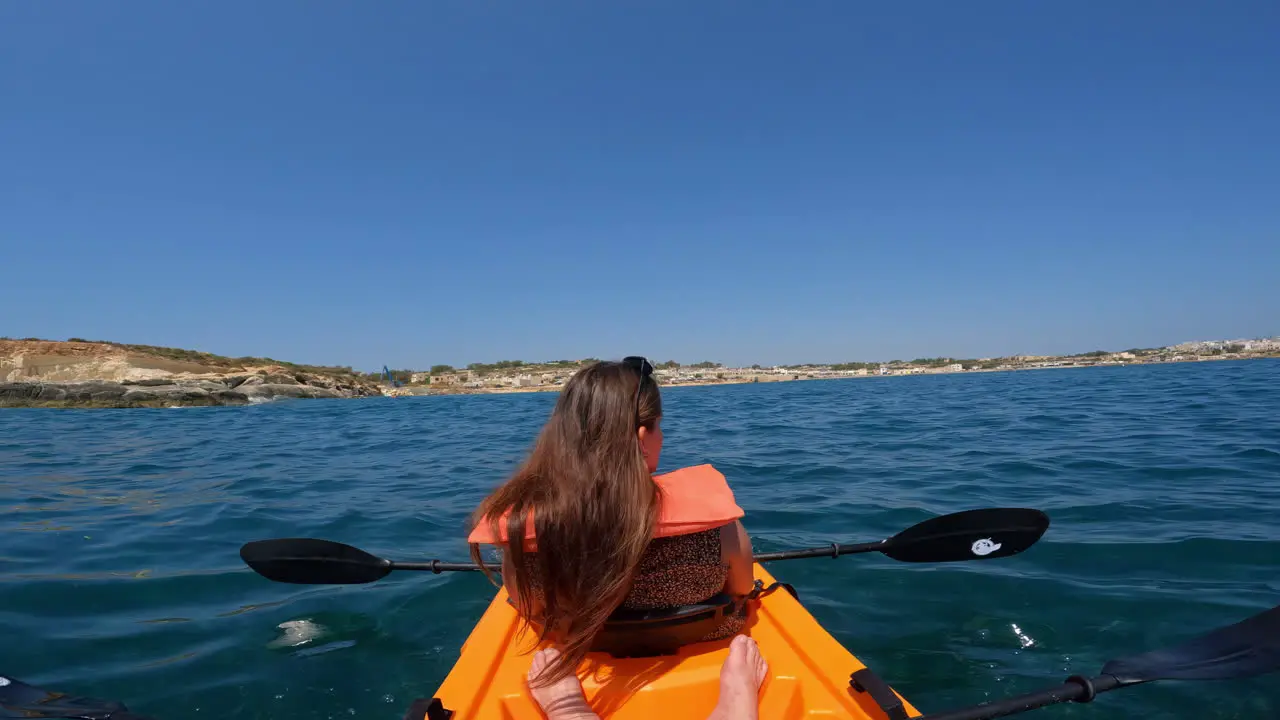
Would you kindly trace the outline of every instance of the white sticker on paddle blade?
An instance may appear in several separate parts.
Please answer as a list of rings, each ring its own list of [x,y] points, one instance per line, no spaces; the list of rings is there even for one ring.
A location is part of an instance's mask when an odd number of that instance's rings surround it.
[[[1000,549],[1002,544],[994,542],[990,537],[985,539],[981,539],[973,543],[971,547],[972,552],[978,556],[985,556]]]

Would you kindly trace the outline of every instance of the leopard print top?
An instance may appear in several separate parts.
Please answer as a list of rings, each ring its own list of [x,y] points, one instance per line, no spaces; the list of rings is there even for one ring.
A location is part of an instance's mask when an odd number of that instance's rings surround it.
[[[632,589],[622,603],[621,608],[640,610],[679,606],[698,603],[722,591],[727,577],[728,567],[721,559],[721,532],[719,528],[691,534],[653,539],[641,560]],[[724,638],[737,633],[745,623],[745,606],[744,613],[727,617],[720,627],[701,640],[706,641]],[[541,597],[542,589],[533,572],[535,556],[531,553],[524,557],[531,576],[531,590],[535,597]]]

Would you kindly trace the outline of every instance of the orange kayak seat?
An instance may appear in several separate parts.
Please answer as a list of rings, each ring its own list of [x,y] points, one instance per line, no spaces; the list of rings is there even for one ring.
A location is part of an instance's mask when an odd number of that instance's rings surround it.
[[[614,612],[594,641],[592,650],[609,654],[615,658],[648,657],[674,654],[682,647],[695,643],[720,627],[727,617],[742,611],[746,599],[736,599],[725,593],[719,593],[699,603],[668,608],[639,610],[619,609]]]
[[[774,582],[767,589],[758,579],[754,590],[745,597],[735,598],[724,592],[718,593],[699,603],[672,607],[640,610],[620,608],[614,611],[594,641],[591,649],[618,658],[651,657],[676,654],[682,647],[696,643],[720,627],[726,617],[744,611],[749,601],[782,587],[798,600],[798,595],[790,584]]]

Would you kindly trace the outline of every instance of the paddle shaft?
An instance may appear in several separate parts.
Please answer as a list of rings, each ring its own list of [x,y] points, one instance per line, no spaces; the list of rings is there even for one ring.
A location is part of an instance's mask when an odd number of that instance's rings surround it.
[[[752,559],[756,562],[877,552],[901,562],[951,562],[1007,557],[1021,552],[1039,540],[1050,523],[1043,511],[1023,508],[987,508],[957,512],[925,520],[887,539],[869,543],[847,544],[832,543],[824,547],[758,554]],[[280,538],[252,541],[240,547],[241,558],[258,573],[271,580],[296,584],[359,584],[380,580],[393,570],[423,571],[435,573],[478,570],[477,564],[437,561],[395,562],[346,544],[313,538]]]
[[[444,562],[437,560],[426,562],[405,562],[389,561],[391,570],[428,571],[437,574],[452,571],[480,571],[479,565],[471,563],[464,563]]]
[[[884,547],[884,541],[855,544],[833,544],[827,547],[757,554],[753,557],[756,562],[817,557],[836,557],[840,555],[877,551]],[[391,570],[426,571],[438,574],[451,571],[478,571],[479,567],[472,563],[457,563],[434,560],[426,562],[411,562],[389,561]]]
[[[1120,680],[1110,675],[1102,675],[1088,679],[1078,676],[1074,676],[1058,687],[981,705],[962,710],[926,715],[914,720],[987,720],[1007,716],[1050,705],[1066,702],[1091,702],[1096,694],[1125,686]]]
[[[886,541],[879,541],[875,542],[851,544],[834,544],[824,547],[756,554],[753,559],[757,562],[764,562],[776,560],[809,558],[814,557],[829,557],[833,558],[843,555],[879,551],[886,547]]]

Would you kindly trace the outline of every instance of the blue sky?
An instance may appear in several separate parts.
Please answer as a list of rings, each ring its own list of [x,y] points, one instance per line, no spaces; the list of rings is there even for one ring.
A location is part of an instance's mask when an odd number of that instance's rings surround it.
[[[165,2],[1,4],[0,19],[0,335],[98,338],[372,368],[643,354],[688,362],[765,363],[1073,352],[1280,333],[1280,9],[1273,0],[1227,2],[915,3],[785,2]]]

